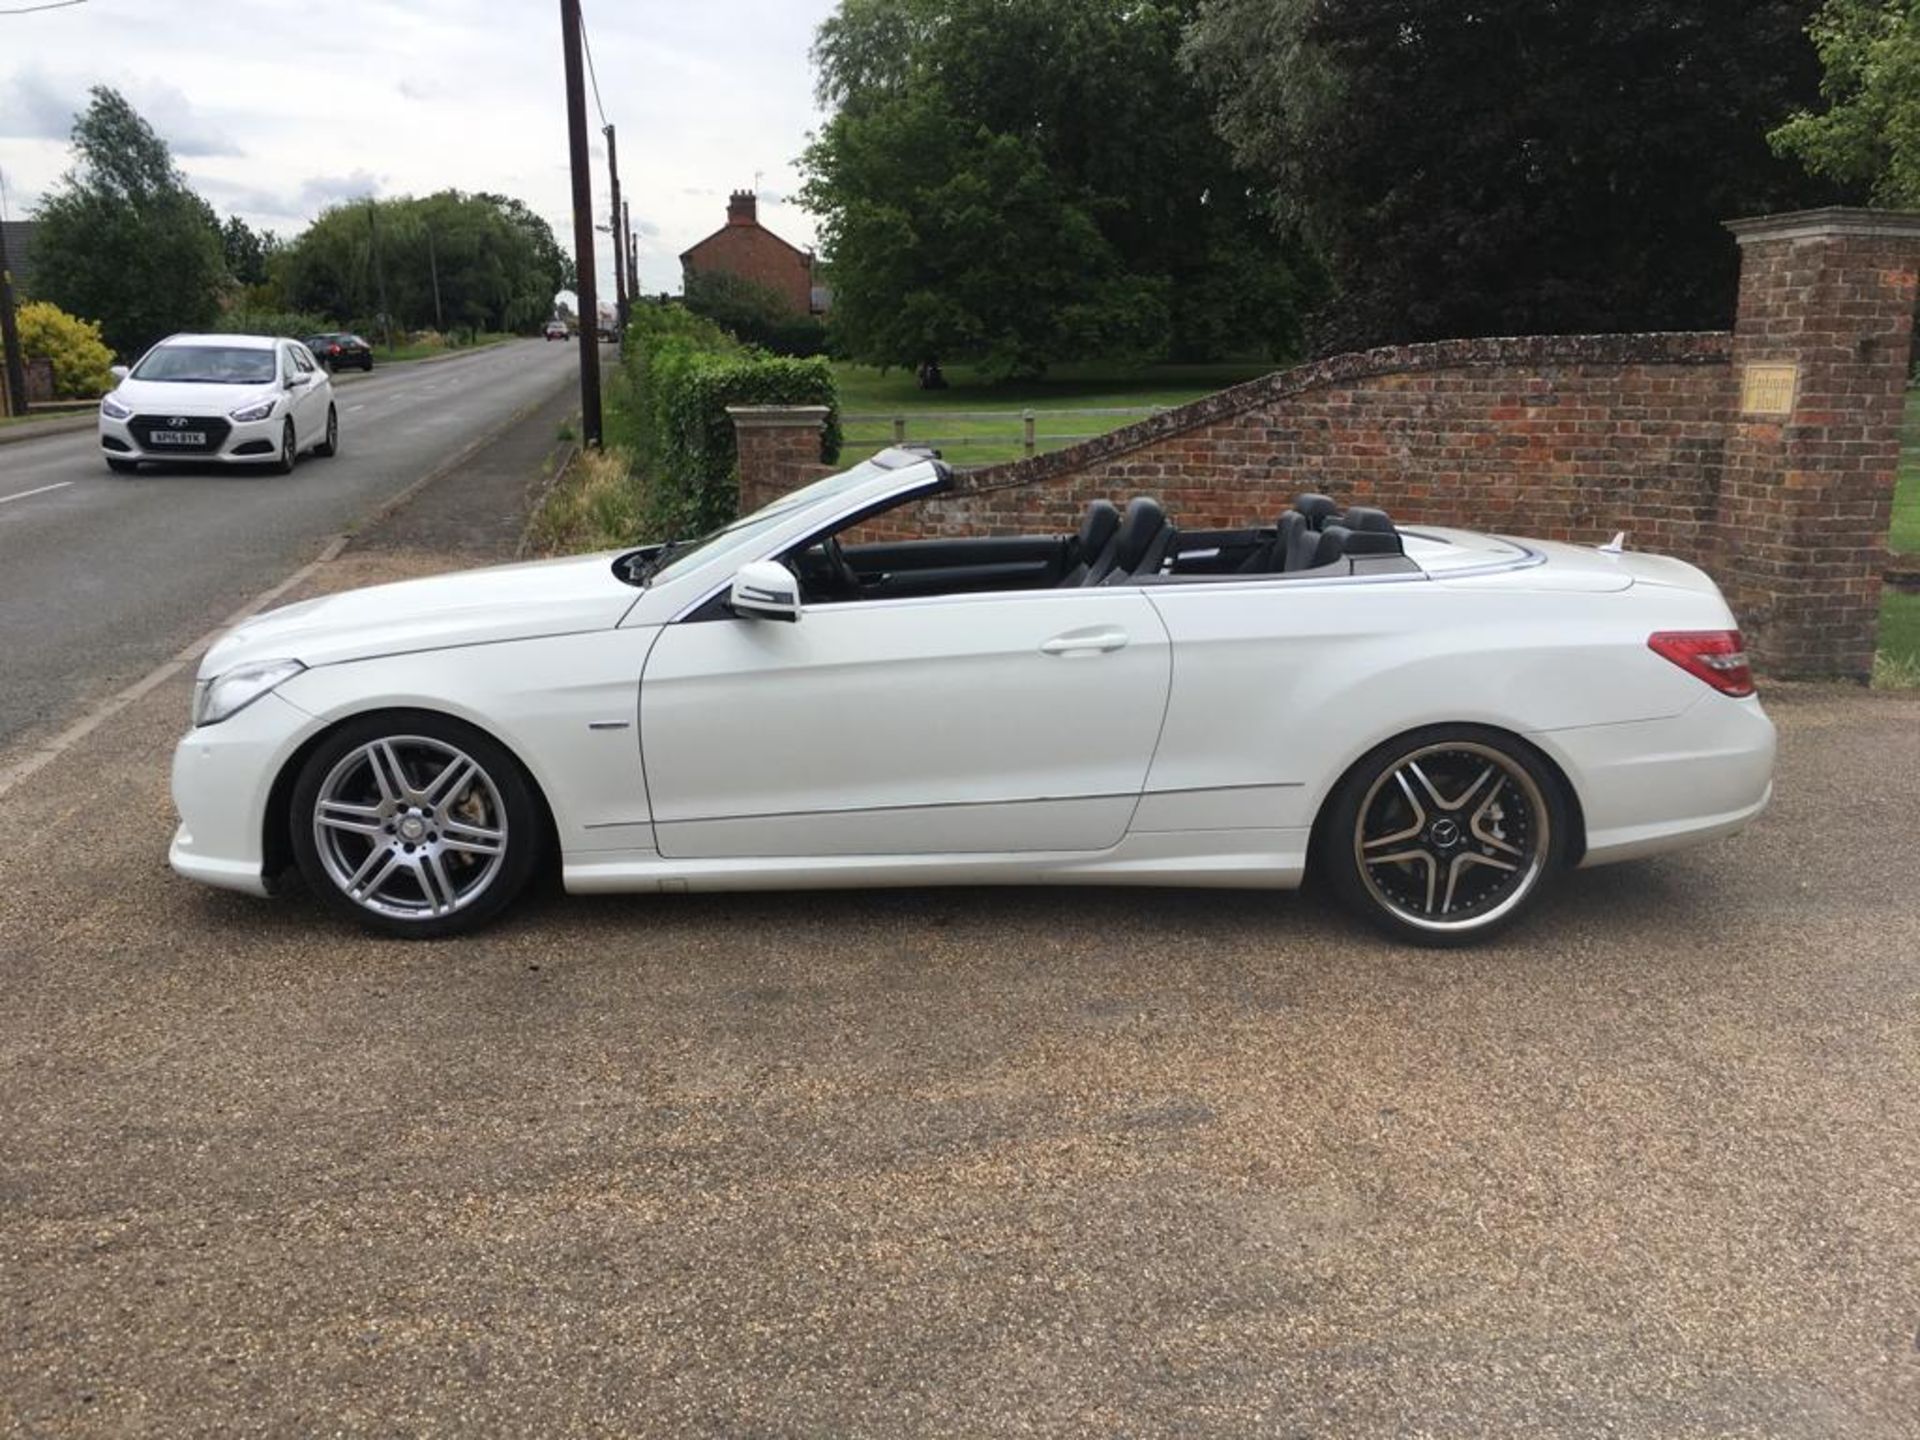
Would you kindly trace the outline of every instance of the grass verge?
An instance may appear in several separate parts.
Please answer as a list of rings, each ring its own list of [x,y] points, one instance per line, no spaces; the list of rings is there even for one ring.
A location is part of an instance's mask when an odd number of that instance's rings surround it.
[[[626,450],[611,448],[577,452],[567,471],[545,496],[529,524],[528,545],[536,555],[551,556],[619,549],[636,543],[644,522],[645,490]]]
[[[454,351],[481,348],[507,342],[520,337],[507,333],[486,332],[464,342],[448,336],[429,337],[408,344],[391,347],[374,346],[375,363],[401,363],[425,358]]]
[[[1882,612],[1873,682],[1875,688],[1892,689],[1920,688],[1920,594],[1906,593],[1887,588],[1883,590]]]
[[[1055,367],[1042,380],[986,383],[964,365],[947,369],[948,390],[922,391],[910,371],[841,363],[832,366],[843,414],[876,414],[904,416],[908,441],[933,441],[956,465],[981,465],[1019,458],[1022,454],[1022,411],[1036,410],[1037,450],[1051,450],[1129,424],[1145,415],[1045,415],[1054,409],[1146,409],[1183,404],[1273,370],[1271,363],[1252,362],[1205,365],[1124,366],[1092,364]],[[893,442],[891,421],[883,419],[845,423],[844,460],[851,465]],[[942,415],[958,411],[1005,412],[990,420],[954,420]]]

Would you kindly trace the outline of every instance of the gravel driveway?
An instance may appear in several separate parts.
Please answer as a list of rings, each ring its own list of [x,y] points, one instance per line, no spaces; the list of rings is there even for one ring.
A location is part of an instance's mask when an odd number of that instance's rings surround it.
[[[1209,892],[999,890],[542,901],[476,942],[431,946],[377,942],[329,923],[304,899],[269,905],[196,889],[166,871],[165,755],[188,707],[177,679],[0,803],[0,1432],[28,1434],[1420,1435],[1911,1436],[1920,1432],[1920,895],[1920,699],[1809,690],[1771,696],[1784,744],[1777,806],[1754,832],[1701,853],[1572,877],[1534,922],[1489,949],[1446,955],[1391,948],[1310,898]]]

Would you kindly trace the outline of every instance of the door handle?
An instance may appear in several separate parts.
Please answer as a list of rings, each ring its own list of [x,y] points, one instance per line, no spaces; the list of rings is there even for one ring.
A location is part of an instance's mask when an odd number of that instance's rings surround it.
[[[1046,641],[1040,647],[1042,653],[1057,656],[1089,655],[1116,651],[1124,647],[1130,638],[1125,631],[1113,628],[1102,628],[1069,632]]]

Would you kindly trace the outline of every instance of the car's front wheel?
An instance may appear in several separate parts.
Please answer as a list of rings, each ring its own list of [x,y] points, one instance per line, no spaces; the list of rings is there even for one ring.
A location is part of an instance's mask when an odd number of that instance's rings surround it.
[[[294,786],[290,815],[292,847],[307,886],[331,908],[377,931],[410,938],[433,938],[471,931],[493,918],[520,893],[538,866],[546,839],[542,808],[524,771],[506,750],[473,726],[429,712],[390,712],[349,722],[331,734],[306,760]]]
[[[280,452],[270,466],[274,473],[285,475],[293,473],[297,460],[296,432],[292,419],[288,418],[284,423]]]
[[[317,458],[330,458],[338,454],[338,419],[336,407],[330,405],[328,410],[325,436],[322,442],[315,446],[313,453]]]
[[[1335,796],[1320,835],[1321,853],[1332,885],[1350,907],[1396,938],[1427,946],[1453,946],[1481,940],[1510,923],[1532,902],[1560,864],[1570,827],[1568,807],[1556,778],[1536,751],[1509,735],[1475,726],[1439,726],[1417,731],[1377,748],[1355,766]]]

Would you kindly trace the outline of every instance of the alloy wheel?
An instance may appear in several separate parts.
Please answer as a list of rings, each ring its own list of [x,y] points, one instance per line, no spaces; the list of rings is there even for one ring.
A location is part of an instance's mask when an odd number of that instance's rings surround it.
[[[495,883],[508,852],[508,814],[498,784],[474,758],[448,742],[419,734],[379,738],[350,750],[330,770],[319,787],[311,812],[313,841],[326,875],[343,897],[362,909],[389,919],[421,922],[449,916],[478,900]]]
[[[1513,757],[1489,745],[1463,740],[1427,744],[1397,759],[1378,775],[1360,803],[1352,840],[1356,870],[1371,898],[1402,923],[1434,933],[1462,933],[1491,925],[1520,905],[1539,881],[1552,850],[1551,811],[1533,775]]]

